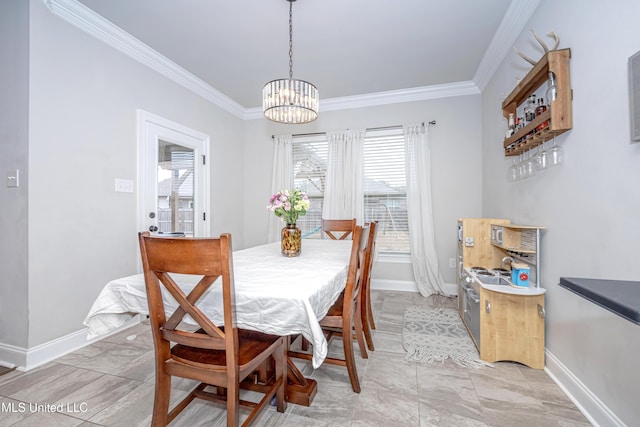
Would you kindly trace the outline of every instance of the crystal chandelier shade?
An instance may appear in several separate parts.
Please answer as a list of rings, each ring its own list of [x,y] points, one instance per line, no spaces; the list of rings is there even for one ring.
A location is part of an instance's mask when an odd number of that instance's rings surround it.
[[[267,83],[263,89],[263,109],[265,117],[270,120],[275,122],[289,124],[299,124],[311,122],[318,117],[319,95],[317,88],[312,84],[304,80],[292,79],[293,71],[292,14],[292,4],[294,0],[286,0],[290,2],[289,15],[289,78],[273,80]]]
[[[291,79],[279,79],[268,82],[263,89],[263,109],[266,118],[273,121],[283,123],[297,124],[310,122],[316,119],[318,115],[319,95],[317,88],[312,84],[303,80]]]

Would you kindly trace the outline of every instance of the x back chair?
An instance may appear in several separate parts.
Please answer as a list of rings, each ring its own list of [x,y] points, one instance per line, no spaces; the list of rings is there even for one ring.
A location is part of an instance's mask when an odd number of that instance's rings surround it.
[[[361,288],[369,234],[370,230],[369,226],[356,226],[353,235],[353,240],[347,279],[345,289],[329,310],[327,314],[319,323],[330,340],[335,335],[342,336],[344,351],[344,359],[328,357],[323,362],[346,367],[348,372],[353,391],[357,393],[361,390],[357,373],[354,354],[352,335],[352,330],[355,329],[358,343],[362,355],[366,358],[366,349],[363,337],[363,330],[360,305],[361,301]],[[295,352],[289,351],[290,356],[311,360],[312,355],[304,352]]]
[[[371,329],[375,329],[373,314],[371,303],[370,288],[371,272],[375,255],[375,243],[377,236],[377,221],[370,222],[370,228],[367,245],[368,249],[366,255],[362,282],[363,282],[361,292],[362,296],[361,307],[363,330],[368,348],[372,351],[374,350],[374,346]]]
[[[249,426],[275,395],[277,410],[282,413],[286,410],[285,391],[287,371],[285,338],[237,328],[235,323],[233,266],[232,259],[231,236],[225,233],[217,239],[209,238],[203,239],[150,237],[149,232],[139,233],[139,237],[155,352],[155,364],[156,382],[152,426],[166,426],[191,402],[196,398],[227,404],[227,426],[238,426],[240,418],[239,408],[244,405],[252,409],[242,426]],[[241,400],[239,392],[240,382],[264,364],[270,362],[271,357],[275,362],[275,374],[259,388],[265,394],[258,404]],[[224,312],[224,325],[216,325],[195,305],[202,298],[214,298],[213,294],[205,291],[220,285]],[[172,375],[199,381],[199,385],[169,412],[171,381]],[[187,294],[174,280],[173,274],[187,274],[201,276],[200,282]],[[161,287],[165,288],[176,300],[180,307],[167,317],[163,301]],[[184,327],[183,319],[187,314],[201,328],[194,332]],[[216,393],[205,390],[209,385],[217,387]]]
[[[354,218],[349,220],[343,219],[344,220],[336,219],[322,219],[321,224],[322,232],[326,233],[331,239],[336,240],[344,240],[348,238],[352,234],[355,229],[356,225],[356,219]],[[342,233],[337,236],[333,233]]]

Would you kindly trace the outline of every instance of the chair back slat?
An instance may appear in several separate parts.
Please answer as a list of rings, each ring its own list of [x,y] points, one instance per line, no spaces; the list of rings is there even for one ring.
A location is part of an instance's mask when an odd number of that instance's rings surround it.
[[[218,239],[163,238],[152,237],[146,232],[139,235],[153,335],[157,346],[166,346],[170,342],[206,349],[226,349],[232,352],[237,349],[237,337],[234,314],[232,309],[233,299],[232,261],[230,236],[224,234]],[[213,323],[196,304],[214,284],[222,287],[225,324],[230,326],[224,330]],[[188,295],[175,281],[171,274],[183,274],[203,276]],[[180,306],[167,317],[162,297],[161,286],[167,290]],[[182,323],[186,315],[190,316],[200,329],[198,332],[181,329]]]
[[[345,240],[350,237],[355,229],[356,225],[356,219],[355,218],[351,219],[322,219],[321,224],[322,231],[332,240]],[[338,235],[334,233],[343,233]]]
[[[215,350],[225,350],[225,342],[224,337],[217,339],[206,334],[187,332],[179,330],[170,330],[162,329],[161,331],[162,337],[168,341],[192,347]]]

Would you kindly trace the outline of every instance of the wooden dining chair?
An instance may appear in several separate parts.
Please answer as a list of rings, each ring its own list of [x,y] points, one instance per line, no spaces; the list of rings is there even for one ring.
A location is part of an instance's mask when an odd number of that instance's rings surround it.
[[[278,413],[286,410],[285,393],[287,370],[285,337],[276,336],[237,328],[235,320],[233,268],[231,238],[230,234],[223,234],[218,238],[203,239],[151,237],[148,232],[142,232],[139,237],[155,352],[155,393],[152,426],[167,426],[195,397],[226,404],[227,414],[227,426],[239,426],[241,405],[252,409],[242,426],[250,425],[261,411],[267,407],[275,394]],[[265,394],[258,403],[241,400],[239,390],[241,381],[265,364],[275,361],[275,374],[257,388]],[[201,298],[214,298],[213,294],[205,291],[220,287],[225,324],[215,324],[196,305]],[[195,380],[201,383],[169,412],[169,407],[172,375]],[[174,281],[173,274],[197,275],[201,279],[188,294]],[[161,286],[178,302],[178,309],[166,316]],[[183,319],[187,315],[198,324],[193,328],[184,327]],[[206,390],[208,386],[216,386],[215,392]]]
[[[360,303],[363,331],[368,349],[374,352],[374,345],[371,330],[375,330],[375,326],[371,301],[370,289],[371,273],[375,256],[375,244],[377,236],[377,221],[374,221],[369,224],[370,228],[368,239],[366,255],[364,263],[361,296],[361,305]]]
[[[356,219],[324,219],[324,217],[321,221],[322,232],[326,234],[330,238],[334,240],[344,240],[351,236],[356,226]],[[343,233],[336,236],[334,233]]]
[[[359,393],[361,389],[355,363],[352,331],[355,330],[355,335],[362,355],[366,358],[366,346],[364,338],[360,305],[361,301],[361,291],[363,274],[370,227],[367,225],[363,227],[357,225],[353,233],[353,241],[345,289],[320,322],[322,328],[329,342],[335,336],[342,336],[344,359],[329,357],[325,358],[324,363],[332,364],[346,367],[348,372],[353,391]],[[306,352],[289,351],[289,356],[312,360],[312,355]]]

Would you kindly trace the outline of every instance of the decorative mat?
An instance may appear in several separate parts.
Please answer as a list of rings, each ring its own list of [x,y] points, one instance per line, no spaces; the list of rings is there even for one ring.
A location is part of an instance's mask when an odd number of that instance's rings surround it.
[[[437,361],[442,362],[449,358],[459,366],[477,368],[484,366],[494,366],[489,363],[480,360],[478,352],[461,319],[457,310],[449,308],[440,308],[416,305],[408,307],[405,311],[403,321],[403,348],[407,351],[406,360],[433,363]]]

